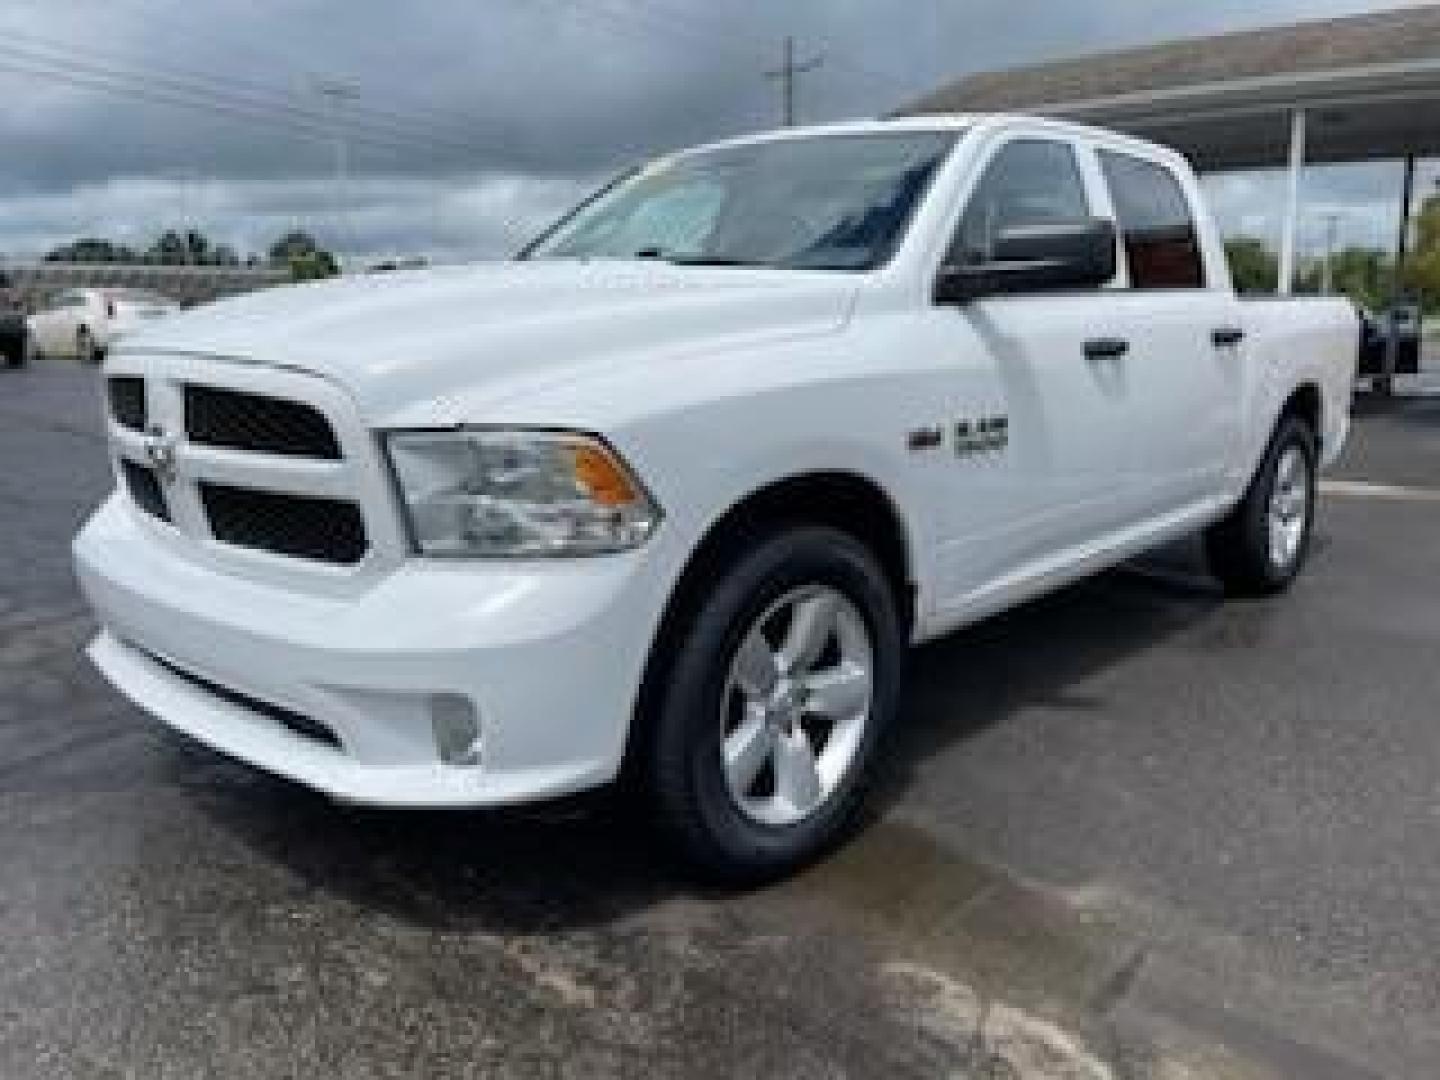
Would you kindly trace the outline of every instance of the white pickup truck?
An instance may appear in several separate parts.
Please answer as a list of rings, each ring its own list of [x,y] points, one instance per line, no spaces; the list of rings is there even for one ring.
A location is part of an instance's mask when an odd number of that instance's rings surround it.
[[[1237,301],[1220,242],[1187,165],[1175,153],[1103,131],[1029,118],[960,116],[791,130],[674,154],[619,178],[509,263],[357,278],[267,292],[183,315],[120,344],[104,370],[117,489],[75,540],[77,571],[102,627],[89,653],[114,686],[167,723],[224,752],[349,802],[413,806],[481,806],[550,798],[628,777],[693,864],[713,874],[752,879],[789,871],[845,834],[898,713],[905,648],[1201,529],[1217,576],[1235,594],[1279,592],[1305,561],[1318,473],[1345,441],[1357,342],[1357,317],[1345,301]]]

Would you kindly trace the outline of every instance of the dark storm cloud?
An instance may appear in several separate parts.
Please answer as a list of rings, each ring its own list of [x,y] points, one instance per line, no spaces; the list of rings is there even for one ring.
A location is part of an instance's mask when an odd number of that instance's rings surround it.
[[[361,251],[431,250],[452,254],[498,254],[563,206],[583,184],[625,162],[662,149],[772,125],[777,115],[777,91],[761,74],[778,61],[781,38],[793,32],[805,56],[823,52],[826,66],[802,81],[799,106],[806,120],[877,114],[955,74],[1155,39],[1384,6],[1362,0],[1220,0],[1180,5],[1164,0],[795,0],[782,4],[752,0],[412,0],[402,3],[335,0],[6,0],[0,20],[0,250],[34,250],[85,231],[137,239],[186,215],[220,237],[249,246],[296,222],[344,234],[348,246]],[[356,95],[343,109],[355,176],[343,221],[332,214],[328,125],[316,81],[341,79]]]

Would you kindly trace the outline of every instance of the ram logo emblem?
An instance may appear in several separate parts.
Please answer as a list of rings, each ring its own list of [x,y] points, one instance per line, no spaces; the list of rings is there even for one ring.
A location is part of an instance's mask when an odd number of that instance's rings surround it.
[[[156,476],[162,483],[171,484],[177,477],[177,449],[178,441],[175,436],[169,434],[162,428],[157,425],[149,428],[144,437],[144,453]]]

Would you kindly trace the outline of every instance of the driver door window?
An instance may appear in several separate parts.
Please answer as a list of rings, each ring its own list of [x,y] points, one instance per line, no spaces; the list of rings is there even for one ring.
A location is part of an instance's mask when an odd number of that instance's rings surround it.
[[[1089,212],[1085,189],[1073,148],[1067,144],[1046,140],[1025,139],[1008,143],[994,155],[969,201],[958,228],[949,259],[950,265],[971,265],[991,261],[995,237],[1003,230],[1036,226],[1078,224],[1088,219]]]

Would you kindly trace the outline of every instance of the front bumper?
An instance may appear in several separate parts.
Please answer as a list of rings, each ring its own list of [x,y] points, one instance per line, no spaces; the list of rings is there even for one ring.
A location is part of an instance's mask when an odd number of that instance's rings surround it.
[[[320,596],[216,569],[155,541],[150,528],[122,498],[112,496],[77,537],[74,550],[78,578],[103,627],[89,650],[94,663],[121,692],[165,723],[223,752],[346,801],[403,806],[498,805],[558,796],[605,783],[617,774],[644,664],[664,600],[661,582],[644,551],[606,558],[524,563],[407,561],[353,596]],[[457,699],[478,713],[482,735],[479,764],[466,767],[444,763],[433,731],[436,711],[455,708]],[[275,709],[305,717],[332,733],[338,746],[298,732],[275,717]]]

